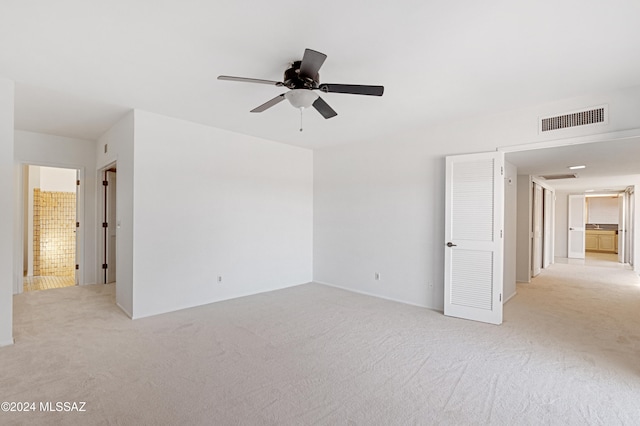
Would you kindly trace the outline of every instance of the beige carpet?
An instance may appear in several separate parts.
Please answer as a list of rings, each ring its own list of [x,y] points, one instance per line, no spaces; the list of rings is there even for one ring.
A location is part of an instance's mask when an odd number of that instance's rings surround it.
[[[519,294],[506,305],[504,325],[495,326],[444,317],[437,312],[311,284],[134,321],[129,320],[114,306],[113,286],[97,285],[27,293],[15,297],[15,345],[0,349],[0,400],[14,402],[86,402],[86,412],[56,412],[0,413],[0,424],[116,424],[289,425],[530,424],[637,424],[640,420],[640,280],[630,271],[614,267],[563,264],[558,263],[529,284],[518,286]]]

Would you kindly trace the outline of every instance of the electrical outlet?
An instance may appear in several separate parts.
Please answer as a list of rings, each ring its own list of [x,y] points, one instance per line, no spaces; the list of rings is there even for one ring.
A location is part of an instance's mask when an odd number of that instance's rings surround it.
[[[376,280],[380,280],[381,278],[380,274],[379,272],[375,272],[374,275],[374,279]]]
[[[433,283],[431,282],[429,282],[428,285],[429,288],[433,288]]]
[[[217,280],[220,284],[223,280],[223,277],[222,276],[218,276],[217,279]]]

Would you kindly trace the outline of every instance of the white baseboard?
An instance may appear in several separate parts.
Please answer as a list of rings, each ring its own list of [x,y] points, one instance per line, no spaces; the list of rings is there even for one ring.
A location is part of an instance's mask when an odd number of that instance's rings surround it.
[[[14,344],[16,340],[12,339],[11,340],[5,341],[0,342],[0,347],[10,346]]]
[[[118,303],[116,301],[116,306],[117,306],[131,319],[133,319],[133,315],[130,313],[123,307]]]
[[[361,294],[382,299],[404,304],[432,310],[438,312],[443,313],[443,311],[424,305],[414,303],[377,294],[360,290],[356,290],[346,287],[326,282],[318,281],[314,280],[313,283],[324,285],[340,289],[354,293]]]
[[[515,296],[517,295],[517,292],[514,292],[513,294],[508,297],[504,300],[503,304],[505,304]]]

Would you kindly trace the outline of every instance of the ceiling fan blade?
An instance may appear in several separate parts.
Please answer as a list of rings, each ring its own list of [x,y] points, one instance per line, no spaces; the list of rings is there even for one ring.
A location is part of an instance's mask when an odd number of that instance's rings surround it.
[[[338,84],[320,84],[318,89],[326,93],[335,93],[354,94],[363,95],[378,96],[382,96],[384,91],[384,87],[382,86],[356,85]]]
[[[332,109],[321,97],[318,97],[314,102],[312,105],[325,119],[328,119],[333,117],[337,115],[337,112]]]
[[[300,69],[299,76],[314,79],[317,75],[319,70],[328,56],[324,54],[310,49],[305,49],[304,55],[302,61],[300,65]]]
[[[284,94],[281,94],[261,105],[257,107],[249,112],[256,113],[262,112],[271,107],[279,103],[285,99]]]
[[[221,75],[216,78],[219,80],[231,81],[244,82],[264,84],[271,85],[279,86],[283,86],[284,83],[270,80],[248,78],[231,76]]]

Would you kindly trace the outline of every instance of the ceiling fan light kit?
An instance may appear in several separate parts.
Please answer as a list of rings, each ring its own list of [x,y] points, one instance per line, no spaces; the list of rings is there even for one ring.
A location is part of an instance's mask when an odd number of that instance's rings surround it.
[[[327,58],[325,54],[306,48],[302,60],[293,62],[290,67],[284,73],[284,82],[260,79],[229,76],[222,75],[217,78],[221,80],[273,85],[279,87],[287,87],[289,91],[279,95],[252,110],[251,113],[260,113],[279,103],[286,98],[293,107],[300,109],[302,118],[302,111],[313,106],[326,120],[338,114],[314,91],[318,90],[325,93],[337,93],[376,96],[383,96],[384,86],[334,84],[319,84],[319,70]]]
[[[285,97],[290,103],[293,107],[298,109],[311,107],[315,100],[319,97],[317,93],[306,89],[294,89],[284,94]]]

